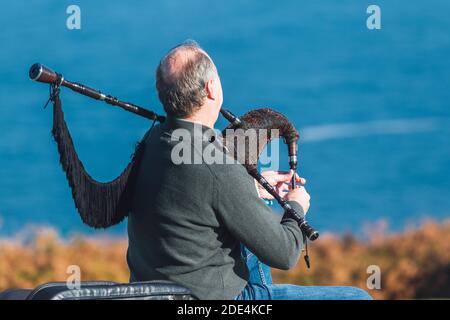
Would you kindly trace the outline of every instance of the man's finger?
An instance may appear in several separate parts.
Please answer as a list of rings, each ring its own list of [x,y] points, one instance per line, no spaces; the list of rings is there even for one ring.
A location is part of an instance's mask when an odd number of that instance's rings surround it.
[[[289,174],[289,171],[279,171],[269,170],[265,170],[267,171],[262,171],[261,173],[264,177],[268,178],[267,177],[277,176],[281,174]]]
[[[282,186],[278,186],[276,187],[277,193],[288,192],[290,191],[290,189],[288,185],[283,184]]]
[[[287,172],[278,172],[278,174],[273,176],[272,178],[274,182],[278,183],[279,182],[289,182],[292,178],[294,173],[292,169],[291,171]]]
[[[288,193],[289,192],[281,192],[279,193],[280,197],[284,199]]]
[[[296,175],[296,182],[302,184],[306,184],[306,179],[301,177],[297,174]]]

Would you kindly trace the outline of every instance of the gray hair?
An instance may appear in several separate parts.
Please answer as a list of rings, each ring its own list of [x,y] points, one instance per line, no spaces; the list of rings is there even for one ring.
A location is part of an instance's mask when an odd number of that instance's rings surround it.
[[[184,118],[189,116],[196,112],[203,104],[207,94],[205,86],[208,81],[217,75],[217,70],[213,62],[202,48],[194,41],[188,40],[170,50],[168,54],[160,61],[156,73],[156,86],[159,98],[167,114],[179,118]]]

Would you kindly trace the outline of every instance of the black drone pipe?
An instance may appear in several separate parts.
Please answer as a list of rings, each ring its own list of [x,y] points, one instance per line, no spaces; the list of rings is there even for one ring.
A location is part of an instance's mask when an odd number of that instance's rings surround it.
[[[29,76],[31,80],[67,87],[76,92],[94,99],[103,101],[108,104],[120,107],[127,111],[131,112],[148,119],[160,122],[164,122],[165,118],[164,116],[160,116],[149,110],[128,102],[124,102],[110,95],[107,95],[99,91],[78,83],[66,80],[63,76],[44,66],[41,64],[37,63],[32,65],[29,71]]]
[[[72,140],[64,121],[59,98],[59,87],[64,86],[76,92],[94,99],[103,101],[108,104],[113,105],[148,119],[161,123],[165,121],[165,117],[131,103],[122,101],[117,98],[86,86],[79,83],[68,81],[63,76],[38,63],[32,65],[29,71],[30,80],[50,84],[52,89],[51,99],[55,106],[54,117],[59,119],[59,123],[54,122],[53,134],[58,144],[58,149],[61,155],[61,162],[68,178],[77,207],[84,222],[93,227],[105,227],[120,222],[126,215],[125,211],[129,209],[124,203],[129,202],[130,194],[127,190],[128,177],[134,175],[133,162],[139,162],[140,145],[138,145],[132,161],[124,171],[121,176],[109,183],[100,183],[95,181],[86,173],[80,175],[72,172],[79,170],[85,172],[82,164],[74,151],[68,153],[67,149],[74,149]],[[303,217],[296,212],[292,207],[277,194],[273,186],[252,166],[246,166],[247,172],[259,182],[298,223],[303,233],[311,241],[318,239],[319,233],[310,226]],[[113,187],[120,191],[120,199],[114,199],[110,201],[105,201],[98,206],[93,208],[84,204],[89,201],[81,199],[83,192],[77,192],[75,185],[80,183],[80,180],[87,180],[82,183],[85,192],[94,194],[93,199],[89,199],[90,202],[101,201],[99,194],[106,193],[113,195]],[[297,137],[289,142],[289,163],[294,172],[297,166],[296,145]],[[242,126],[243,121],[229,111],[222,108],[220,112],[235,128]],[[112,211],[101,220],[91,216],[100,213],[91,211]],[[118,210],[123,211],[118,214],[110,205],[118,201]],[[295,174],[292,181],[292,186],[295,187]],[[74,164],[79,167],[73,169]],[[61,144],[61,139],[65,140]]]

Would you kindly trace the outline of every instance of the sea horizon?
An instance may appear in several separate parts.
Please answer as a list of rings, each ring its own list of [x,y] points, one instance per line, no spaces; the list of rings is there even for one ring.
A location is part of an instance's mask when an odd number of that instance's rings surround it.
[[[172,47],[187,39],[194,39],[210,53],[218,68],[224,88],[225,106],[239,116],[255,108],[270,107],[285,114],[300,132],[299,151],[299,174],[308,180],[306,187],[311,195],[311,208],[307,218],[319,230],[340,234],[347,232],[358,234],[365,224],[384,220],[394,233],[429,218],[442,222],[450,216],[450,59],[450,22],[443,13],[450,9],[450,3],[434,0],[412,5],[407,1],[377,1],[383,12],[382,29],[373,31],[366,28],[367,4],[349,1],[300,4],[293,0],[277,4],[267,1],[229,1],[226,6],[211,3],[211,13],[204,16],[202,1],[137,2],[125,10],[118,3],[104,0],[93,3],[85,0],[77,2],[82,12],[81,30],[68,30],[66,24],[68,4],[48,1],[7,2],[0,14],[0,40],[5,44],[0,54],[0,129],[0,237],[12,236],[28,225],[49,225],[65,236],[73,233],[126,235],[126,223],[104,231],[94,231],[83,225],[74,205],[66,178],[58,161],[58,152],[51,136],[52,106],[42,109],[48,98],[48,86],[28,80],[28,68],[38,61],[69,78],[163,114],[155,89],[155,70],[160,58]],[[61,93],[63,109],[79,155],[89,173],[98,181],[109,181],[119,175],[129,161],[135,144],[152,124],[148,121],[63,88]],[[288,168],[286,147],[281,146],[282,171]],[[227,122],[220,118],[216,128],[223,129]]]

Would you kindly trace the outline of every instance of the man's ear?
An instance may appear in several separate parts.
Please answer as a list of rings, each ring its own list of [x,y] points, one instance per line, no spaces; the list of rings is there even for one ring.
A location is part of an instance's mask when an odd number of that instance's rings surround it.
[[[211,79],[206,83],[205,88],[207,94],[207,98],[212,100],[216,100],[217,91],[215,86],[216,84],[214,79]]]

